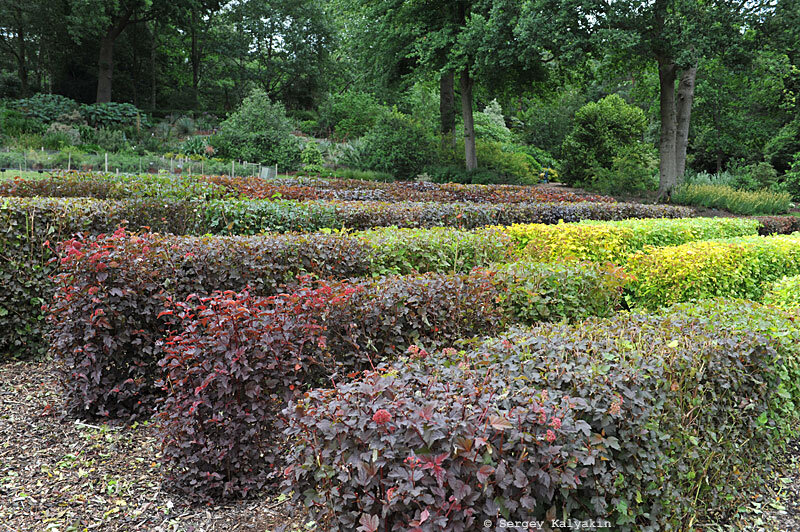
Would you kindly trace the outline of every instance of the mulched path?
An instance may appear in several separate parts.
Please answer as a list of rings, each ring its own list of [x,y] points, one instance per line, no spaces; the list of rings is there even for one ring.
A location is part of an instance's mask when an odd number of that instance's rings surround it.
[[[263,498],[216,506],[191,505],[180,496],[165,489],[157,460],[159,448],[153,425],[148,423],[114,426],[60,420],[58,385],[48,364],[39,362],[12,362],[0,365],[0,532],[67,532],[102,531],[187,532],[265,532],[279,530],[314,530],[314,524],[293,522],[284,504],[275,498]],[[790,443],[784,462],[775,466],[786,476],[772,480],[762,492],[751,496],[750,503],[732,524],[698,525],[696,530],[706,532],[754,531],[770,532],[800,530],[800,441]]]
[[[119,531],[178,532],[269,531],[290,522],[283,505],[276,499],[255,499],[221,506],[197,506],[164,489],[158,463],[159,447],[153,425],[148,423],[124,427],[78,423],[60,420],[59,388],[47,363],[16,362],[0,364],[0,532],[35,532]]]

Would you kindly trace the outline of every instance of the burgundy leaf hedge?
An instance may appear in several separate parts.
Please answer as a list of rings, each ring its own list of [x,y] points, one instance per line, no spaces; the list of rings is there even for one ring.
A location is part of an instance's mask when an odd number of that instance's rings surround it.
[[[794,405],[800,395],[800,329],[795,316],[743,301],[713,301],[700,305],[678,306],[656,315],[626,314],[574,326],[548,325],[514,332],[463,353],[452,350],[395,364],[297,397],[283,412],[288,419],[284,489],[296,505],[307,509],[322,530],[464,531],[479,528],[488,519],[495,527],[500,520],[609,519],[614,530],[686,530],[705,519],[722,517],[745,501],[748,491],[770,478],[772,463],[793,432],[798,415]]]

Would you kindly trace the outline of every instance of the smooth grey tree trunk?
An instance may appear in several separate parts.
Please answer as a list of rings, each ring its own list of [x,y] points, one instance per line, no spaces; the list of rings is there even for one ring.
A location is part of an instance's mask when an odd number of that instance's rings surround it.
[[[660,111],[661,127],[659,147],[660,165],[659,172],[660,176],[659,183],[659,198],[667,196],[677,183],[677,162],[676,158],[677,150],[677,132],[675,98],[676,65],[670,61],[659,59],[660,101]]]
[[[676,110],[676,176],[678,181],[682,181],[685,171],[690,122],[695,86],[695,82],[697,70],[697,66],[691,66],[681,72],[677,93]]]
[[[460,74],[460,81],[462,112],[464,127],[465,159],[466,170],[473,170],[477,169],[477,158],[475,142],[475,134],[473,110],[473,94],[472,96],[473,82],[467,69]]]

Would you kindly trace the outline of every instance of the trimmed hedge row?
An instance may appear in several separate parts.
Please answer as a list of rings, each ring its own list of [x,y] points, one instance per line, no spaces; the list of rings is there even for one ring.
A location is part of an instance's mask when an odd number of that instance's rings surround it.
[[[767,290],[764,299],[764,303],[772,305],[788,310],[796,310],[800,309],[800,275],[796,275],[791,277],[785,277],[771,285]]]
[[[448,183],[442,184],[419,181],[404,181],[384,182],[347,179],[288,178],[266,180],[257,178],[231,178],[224,175],[205,178],[210,182],[224,187],[232,192],[259,199],[272,199],[276,197],[300,200],[329,200],[402,202],[411,200],[418,201],[446,203],[461,202],[494,203],[501,204],[539,202],[591,202],[614,203],[614,198],[592,194],[580,194],[542,187],[514,185],[483,185]]]
[[[167,197],[175,199],[205,199],[242,196],[255,199],[328,200],[395,202],[417,201],[422,202],[453,203],[465,202],[499,204],[541,202],[590,202],[615,203],[614,198],[590,194],[579,194],[540,187],[509,185],[438,184],[426,182],[382,182],[346,179],[287,178],[266,180],[257,178],[218,176],[193,176],[154,174],[127,176],[73,172],[62,176],[34,180],[18,179],[0,183],[0,196],[40,197],[91,197],[100,198]]]
[[[235,196],[226,188],[203,180],[163,174],[146,174],[135,176],[124,176],[109,174],[85,174],[71,173],[61,177],[28,180],[18,178],[11,180],[0,182],[0,197],[37,197],[60,198],[81,197],[103,199],[133,199],[156,198],[178,200],[190,199],[203,200],[218,199]]]
[[[165,334],[171,321],[162,312],[171,299],[180,301],[192,294],[209,294],[217,290],[247,290],[254,296],[269,296],[292,289],[296,275],[309,274],[325,279],[339,279],[415,271],[466,272],[474,267],[504,260],[510,246],[495,237],[494,232],[468,233],[444,229],[424,233],[420,239],[393,233],[390,245],[380,231],[360,237],[315,234],[262,237],[171,237],[156,235],[130,235],[121,230],[93,241],[72,240],[65,243],[50,316],[52,326],[51,351],[62,363],[68,390],[68,408],[78,415],[129,416],[150,408],[155,394],[153,365],[163,354],[157,343]],[[621,295],[622,275],[615,270],[593,265],[574,265],[557,267],[533,266],[521,276],[513,267],[497,274],[515,287],[496,297],[496,304],[523,305],[527,291],[536,286],[523,313],[529,319],[584,315],[588,312],[604,312],[609,297]],[[608,282],[609,276],[621,281],[613,283]],[[597,285],[606,287],[599,295]]]
[[[43,198],[0,198],[0,280],[6,288],[0,296],[0,328],[5,332],[0,339],[0,352],[14,356],[38,354],[47,349],[43,341],[43,316],[39,307],[51,297],[52,287],[48,279],[55,266],[48,261],[54,257],[54,250],[44,244],[67,240],[75,234],[89,235],[112,232],[121,225],[136,230],[145,227],[153,231],[178,234],[231,233],[254,233],[269,229],[277,231],[301,230],[310,231],[342,224],[365,228],[375,223],[399,222],[408,225],[450,223],[464,227],[521,221],[517,218],[547,222],[591,216],[618,217],[633,215],[681,215],[675,209],[667,208],[663,211],[649,207],[624,204],[522,204],[514,206],[471,205],[340,204],[317,202],[214,201],[206,202],[191,202],[169,199],[102,200],[79,198],[65,199]],[[395,256],[394,272],[408,272],[415,267],[402,268],[403,257]],[[396,232],[404,237],[423,238],[424,233]],[[508,239],[497,233],[497,246],[504,246]],[[439,264],[438,251],[431,250],[430,261]],[[452,252],[463,253],[465,248],[458,243]],[[430,238],[444,244],[436,235],[444,234],[434,232]],[[396,248],[384,250],[394,254]]]
[[[592,265],[572,265],[553,268],[541,265],[529,265],[524,279],[479,269],[468,275],[433,275],[387,278],[372,282],[301,285],[296,292],[266,299],[228,292],[177,305],[180,321],[177,334],[166,341],[166,357],[159,363],[167,370],[161,428],[165,440],[164,460],[173,483],[191,496],[204,498],[247,494],[250,490],[261,488],[281,473],[279,451],[285,447],[280,440],[279,410],[286,401],[314,383],[344,382],[350,372],[378,367],[408,352],[425,357],[428,350],[455,344],[459,339],[494,333],[510,322],[582,317],[593,311],[608,316],[620,305],[619,273]],[[531,311],[539,301],[524,302],[524,296],[532,285],[560,286],[592,303],[590,310],[578,300],[563,297],[563,306],[553,305],[547,316]],[[551,289],[550,296],[554,301],[562,295]],[[517,297],[503,297],[510,289]]]
[[[653,249],[631,255],[626,263],[626,271],[636,279],[630,286],[630,300],[649,309],[674,303],[713,297],[740,297],[757,301],[763,299],[765,286],[785,276],[800,274],[800,232],[795,234],[766,237],[755,236],[713,241],[692,242],[678,246]]]
[[[387,371],[368,372],[354,380],[304,394],[282,411],[288,419],[285,491],[297,506],[307,507],[319,527],[328,530],[373,530],[462,531],[501,521],[548,521],[562,516],[580,521],[606,519],[619,531],[691,530],[700,522],[723,518],[746,500],[746,495],[773,475],[772,464],[793,433],[798,414],[794,404],[800,397],[800,330],[793,316],[746,302],[711,301],[699,306],[678,306],[657,315],[621,314],[611,319],[572,326],[543,325],[530,331],[518,330],[466,353],[444,352],[424,359],[398,362]]]
[[[537,224],[513,225],[505,229],[520,243],[525,255],[537,260],[548,261],[561,258],[609,262],[621,264],[634,252],[650,247],[674,246],[689,242],[719,238],[745,236],[758,234],[760,222],[755,220],[731,218],[693,218],[689,219],[665,220],[656,221],[635,219],[612,222],[585,222],[569,224],[545,225]]]

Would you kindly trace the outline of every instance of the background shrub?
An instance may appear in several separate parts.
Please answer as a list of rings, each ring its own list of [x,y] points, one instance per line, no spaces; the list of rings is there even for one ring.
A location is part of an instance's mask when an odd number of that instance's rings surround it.
[[[614,157],[619,157],[636,145],[643,136],[646,126],[646,120],[642,109],[629,105],[618,95],[610,95],[597,102],[591,102],[582,107],[575,115],[573,130],[566,138],[561,148],[562,169],[561,176],[568,185],[592,183],[592,169],[601,168],[612,169]]]
[[[242,103],[240,107],[230,117],[220,124],[220,132],[215,138],[221,155],[250,162],[256,162],[268,165],[278,164],[279,168],[288,171],[299,169],[302,141],[292,134],[293,125],[286,115],[285,107],[280,103],[273,103],[264,91],[254,90]]]
[[[411,117],[395,111],[377,121],[364,137],[364,146],[367,168],[388,173],[402,179],[412,178],[421,173],[425,166],[431,163],[435,155],[436,141],[429,131],[418,123]]]
[[[389,114],[389,110],[378,102],[374,96],[368,93],[356,91],[345,91],[345,92],[330,94],[319,110],[318,128],[327,133],[328,137],[339,139],[349,139],[358,138],[364,135],[380,120]]]

